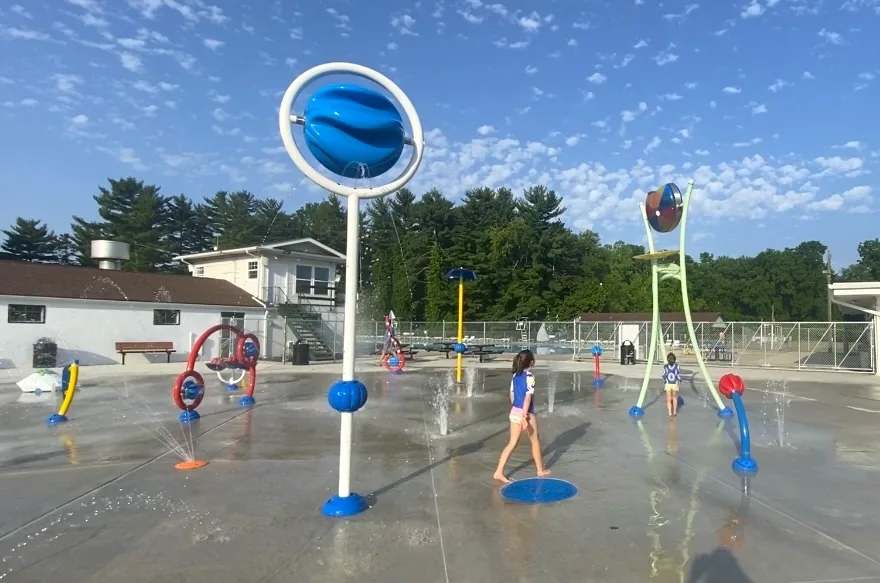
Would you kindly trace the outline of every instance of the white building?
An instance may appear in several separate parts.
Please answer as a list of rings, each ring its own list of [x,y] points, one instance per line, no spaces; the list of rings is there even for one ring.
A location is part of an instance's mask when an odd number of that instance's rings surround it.
[[[283,337],[288,345],[297,340],[309,343],[312,360],[330,360],[341,354],[344,292],[337,293],[337,287],[345,262],[345,255],[311,238],[303,238],[275,243],[234,249],[211,251],[177,257],[196,278],[215,278],[230,282],[267,305],[269,311],[266,326],[275,337]]]
[[[265,245],[225,250],[220,250],[181,256],[176,258],[188,266],[193,276],[227,280],[261,301],[274,305],[288,303],[295,304],[307,302],[328,309],[336,304],[336,285],[345,262],[345,255],[311,238],[304,238]]]
[[[185,360],[195,339],[209,327],[222,322],[236,324],[256,333],[257,323],[267,321],[267,307],[242,289],[222,279],[196,278],[185,275],[138,273],[101,269],[0,260],[0,369],[30,369],[33,364],[33,345],[41,339],[57,344],[57,365],[78,359],[82,365],[119,364],[122,360],[115,347],[117,342],[173,342],[172,362]],[[230,344],[218,333],[204,347],[202,359],[228,355]],[[266,326],[257,333],[263,347],[262,356],[270,359],[278,344],[270,327]],[[125,364],[145,361],[165,362],[166,354],[128,354]]]
[[[872,362],[859,363],[860,368],[871,368],[876,376],[880,376],[880,282],[842,282],[828,285],[829,299],[840,307],[845,317],[850,314],[864,314],[866,321],[873,322],[871,337],[864,338],[860,337],[854,340],[864,343],[870,350],[855,351],[858,356],[870,354]]]

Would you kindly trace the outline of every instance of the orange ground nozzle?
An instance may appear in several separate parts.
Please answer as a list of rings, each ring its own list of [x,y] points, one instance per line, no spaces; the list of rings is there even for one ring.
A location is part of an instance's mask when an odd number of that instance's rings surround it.
[[[176,464],[175,467],[178,470],[193,470],[201,468],[207,466],[208,462],[204,460],[192,460],[188,461],[183,461]]]

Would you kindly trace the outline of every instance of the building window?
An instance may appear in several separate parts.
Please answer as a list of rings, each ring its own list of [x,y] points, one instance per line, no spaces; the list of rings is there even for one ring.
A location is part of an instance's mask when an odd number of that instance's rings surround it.
[[[160,326],[165,325],[180,325],[180,310],[156,309],[154,311],[154,325]]]
[[[39,305],[14,305],[10,304],[8,307],[8,323],[36,323],[41,324],[45,323],[45,306]]]
[[[312,267],[307,265],[297,265],[295,273],[296,275],[296,286],[295,290],[297,294],[312,295]]]
[[[248,273],[248,279],[258,279],[258,261],[249,261],[247,265]]]
[[[315,267],[307,265],[296,265],[296,294],[319,296],[327,296],[330,292],[330,276],[331,272],[330,268],[324,267]]]
[[[329,295],[330,277],[330,269],[325,267],[315,267],[313,271],[314,275],[314,295],[318,295],[325,296]]]
[[[203,277],[205,269],[204,266],[200,266],[195,268],[195,276],[198,277]]]

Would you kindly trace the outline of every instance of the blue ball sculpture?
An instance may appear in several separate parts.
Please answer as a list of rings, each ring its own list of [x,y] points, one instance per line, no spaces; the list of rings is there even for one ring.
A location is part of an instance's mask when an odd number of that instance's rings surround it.
[[[393,368],[394,368],[398,367],[400,362],[399,358],[395,355],[392,355],[388,360],[388,364]]]
[[[593,356],[601,356],[603,351],[602,352],[602,347],[597,344],[592,347],[591,352]]]
[[[465,344],[461,343],[455,343],[452,347],[454,352],[457,354],[463,354],[467,351],[467,347]]]
[[[246,342],[243,349],[244,356],[248,358],[255,358],[259,357],[259,348],[255,343],[251,342]]]
[[[356,380],[346,381],[340,380],[333,384],[328,392],[328,401],[331,407],[338,412],[343,413],[352,413],[360,409],[366,404],[368,397],[366,386],[361,382]]]
[[[192,379],[189,379],[183,383],[182,390],[182,395],[184,399],[189,400],[193,400],[197,398],[202,391],[202,387],[199,385]]]
[[[396,106],[388,97],[374,90],[352,84],[335,84],[324,87],[313,94],[306,107],[304,114],[305,122],[304,135],[307,148],[320,164],[332,173],[349,178],[374,178],[383,174],[393,167],[401,157],[404,146],[405,131],[402,118]]]

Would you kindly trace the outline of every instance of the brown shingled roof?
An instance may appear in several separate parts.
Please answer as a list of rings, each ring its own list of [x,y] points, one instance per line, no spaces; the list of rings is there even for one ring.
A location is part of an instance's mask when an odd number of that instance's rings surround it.
[[[647,312],[643,313],[601,313],[587,312],[580,315],[582,321],[587,322],[650,322],[652,319],[652,314]],[[720,317],[720,313],[710,312],[692,312],[692,318],[693,322],[702,323],[713,323]],[[684,312],[662,312],[660,315],[661,322],[671,323],[686,322],[686,320]]]
[[[172,274],[123,272],[82,267],[0,260],[0,295],[53,298],[105,300],[137,302],[157,302],[181,304],[252,307],[263,307],[245,291],[225,280]]]

